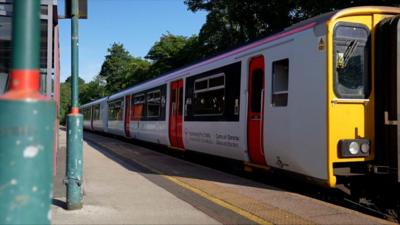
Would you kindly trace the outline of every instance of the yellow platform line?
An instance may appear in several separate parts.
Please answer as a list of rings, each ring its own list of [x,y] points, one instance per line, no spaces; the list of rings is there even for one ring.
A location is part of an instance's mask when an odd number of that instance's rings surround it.
[[[221,199],[207,193],[180,180],[172,176],[166,175],[162,175],[164,174],[160,171],[149,166],[144,163],[129,157],[129,159],[142,166],[154,173],[158,174],[179,186],[199,195],[204,198],[222,207],[232,211],[235,213],[240,215],[258,224],[265,225],[272,225],[274,224],[256,215],[227,202]],[[126,157],[116,152],[115,153],[123,157]],[[104,147],[108,148],[106,143]]]
[[[204,198],[222,207],[230,210],[256,223],[264,225],[273,225],[273,224],[262,218],[249,212],[229,203],[225,201],[207,193],[203,191],[184,182],[183,182],[176,178],[171,176],[165,175],[164,176],[162,172],[134,159],[130,158],[130,160],[131,160],[138,164],[155,173],[159,174],[165,178],[178,185],[186,189],[199,195]]]
[[[161,175],[164,177],[174,183],[197,194],[206,199],[220,206],[230,210],[250,220],[259,224],[266,225],[271,225],[273,224],[269,222],[260,217],[253,214],[249,212],[220,199],[205,192],[186,183],[181,181],[176,178],[169,176],[165,175]]]

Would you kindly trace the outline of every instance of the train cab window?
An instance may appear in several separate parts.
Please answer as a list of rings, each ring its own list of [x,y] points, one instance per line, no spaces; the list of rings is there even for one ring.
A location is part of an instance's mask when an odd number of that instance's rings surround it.
[[[370,47],[369,46],[369,40],[370,36],[368,28],[364,25],[360,24],[346,23],[338,23],[334,30],[334,90],[337,97],[342,98],[361,99],[369,97],[370,91],[370,85],[369,58]]]
[[[146,94],[147,98],[147,117],[149,118],[156,117],[160,117],[161,111],[161,94],[160,90],[155,90],[157,91],[153,91]]]
[[[289,76],[289,59],[286,58],[278,61],[274,61],[272,64],[272,106],[277,107],[283,107],[287,106],[288,102],[288,98]]]
[[[132,121],[140,121],[143,116],[143,108],[145,100],[144,94],[140,94],[132,97],[131,112],[131,117],[130,117]]]
[[[114,101],[110,103],[109,104],[109,114],[108,114],[110,122],[111,121],[115,120],[118,121],[122,121],[123,119],[123,114],[124,108],[123,101],[120,99]]]
[[[194,81],[194,97],[192,109],[194,114],[199,116],[204,115],[219,115],[223,114],[223,111],[225,107],[225,74],[223,73],[218,74],[198,79]]]

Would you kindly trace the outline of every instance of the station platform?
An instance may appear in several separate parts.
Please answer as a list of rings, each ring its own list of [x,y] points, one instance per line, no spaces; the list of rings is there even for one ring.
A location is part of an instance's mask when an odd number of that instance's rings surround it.
[[[54,180],[54,196],[52,210],[52,224],[59,224],[393,224],[387,221],[301,195],[283,190],[196,164],[120,140],[91,133],[84,132],[84,205],[82,210],[69,211],[65,209],[65,187],[63,183],[65,171],[65,131],[60,130],[60,146],[57,156],[57,175]]]

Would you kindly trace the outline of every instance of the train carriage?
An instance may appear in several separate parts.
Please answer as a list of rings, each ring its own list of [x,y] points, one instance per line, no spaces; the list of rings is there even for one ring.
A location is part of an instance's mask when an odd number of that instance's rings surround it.
[[[399,152],[397,142],[397,127],[387,128],[383,120],[385,112],[384,107],[391,107],[388,119],[396,126],[397,108],[385,100],[388,94],[397,102],[396,87],[384,96],[376,91],[385,92],[387,86],[397,80],[397,70],[393,69],[390,75],[383,68],[397,68],[400,64],[395,60],[380,60],[388,52],[397,59],[397,36],[392,34],[394,47],[377,47],[384,43],[385,32],[398,33],[399,29],[396,25],[387,26],[385,21],[399,18],[400,9],[389,7],[371,7],[350,8],[328,13],[296,24],[278,33],[209,59],[164,75],[115,94],[100,102],[107,102],[108,113],[99,114],[107,123],[108,133],[165,145],[175,149],[195,151],[242,161],[250,165],[273,168],[292,172],[333,188],[350,176],[372,173],[385,173],[398,178]],[[84,105],[82,109],[89,107],[93,115],[93,108],[100,107],[99,101]],[[94,120],[88,115],[85,122]]]
[[[108,132],[108,97],[104,97],[104,98],[99,99],[81,106],[80,109],[83,115],[84,119],[84,123],[83,125],[84,129],[103,132]]]

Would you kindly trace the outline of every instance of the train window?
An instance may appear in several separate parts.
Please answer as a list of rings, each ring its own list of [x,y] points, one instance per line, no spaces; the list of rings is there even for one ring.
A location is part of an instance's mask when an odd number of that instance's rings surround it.
[[[357,99],[368,98],[370,91],[369,52],[370,52],[369,41],[369,31],[367,27],[361,24],[345,23],[340,23],[335,26],[334,35],[334,88],[336,96],[340,98],[355,98]]]
[[[272,64],[272,106],[277,107],[283,107],[287,106],[288,101],[289,73],[289,59],[286,58],[278,61],[274,61]]]
[[[255,70],[254,70],[252,78],[251,101],[251,111],[254,112],[260,112],[261,110],[261,94],[263,87],[263,73],[264,73],[263,69],[257,69]]]
[[[6,91],[8,79],[8,74],[6,73],[0,73],[0,95],[2,94]]]
[[[12,18],[10,17],[5,17],[1,16],[0,19],[0,28],[1,32],[0,39],[0,94],[2,94],[7,90],[8,76],[10,67],[11,57],[11,38],[12,28],[11,26],[12,22]]]
[[[111,121],[115,120],[119,121],[122,121],[123,119],[123,112],[124,108],[123,101],[119,99],[119,100],[114,101],[110,103],[109,104],[109,114],[108,114],[110,122]]]
[[[222,115],[225,107],[225,73],[221,73],[215,75],[199,79],[194,81],[195,86],[194,91],[194,98],[192,107],[194,115]]]
[[[182,115],[183,105],[183,99],[182,101],[183,93],[183,88],[180,88],[179,90],[179,94],[178,109],[178,115],[182,116],[180,115]]]
[[[195,90],[199,90],[206,89],[208,86],[208,80],[199,80],[201,81],[196,81],[195,84]]]
[[[161,113],[161,94],[160,90],[155,90],[157,91],[153,91],[146,94],[147,98],[147,117],[151,118],[152,117],[159,117]]]
[[[100,105],[95,105],[93,108],[93,120],[100,120]]]
[[[185,121],[239,121],[240,96],[241,86],[241,62],[239,61],[234,63],[215,68],[186,78],[185,83],[184,99],[183,104],[179,104],[180,113],[183,113]],[[182,92],[176,94],[182,95]],[[182,112],[182,106],[184,110]]]
[[[92,108],[86,108],[82,110],[83,118],[86,122],[87,121],[91,119],[91,115],[90,110]]]
[[[132,98],[131,111],[131,117],[130,117],[132,121],[140,121],[143,116],[144,97],[144,94],[138,94],[140,95],[136,95]]]

